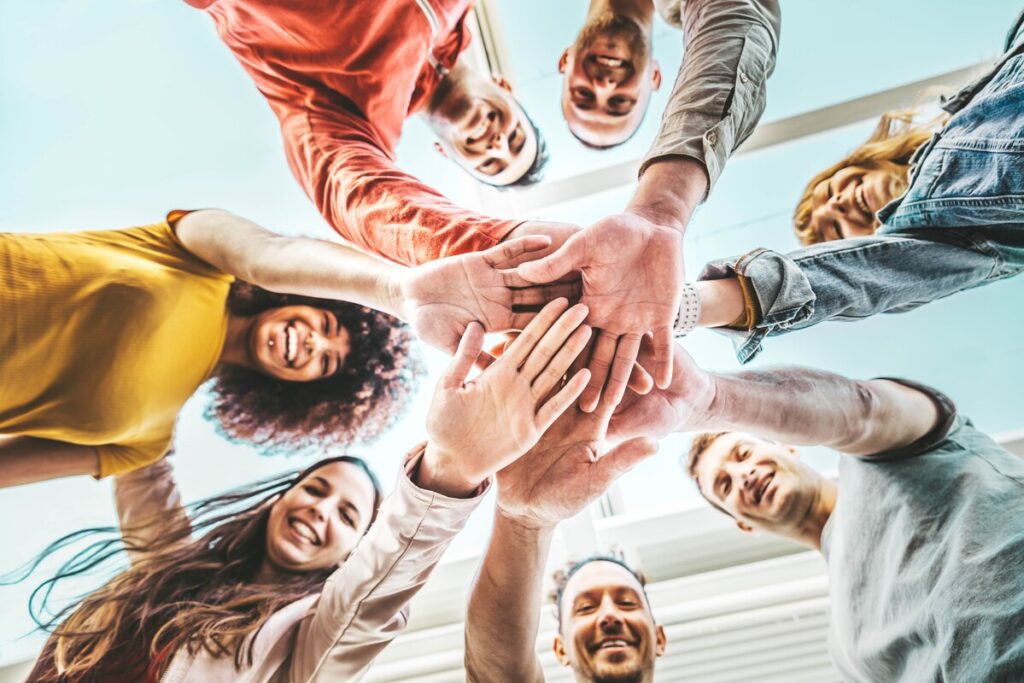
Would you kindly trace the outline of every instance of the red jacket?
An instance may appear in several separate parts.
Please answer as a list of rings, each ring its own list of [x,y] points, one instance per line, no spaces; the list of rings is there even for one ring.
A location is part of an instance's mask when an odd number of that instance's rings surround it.
[[[484,249],[497,243],[520,222],[485,217],[454,206],[443,195],[395,167],[395,149],[404,119],[424,106],[443,76],[470,42],[466,20],[470,0],[187,0],[189,4],[208,11],[222,38],[254,80],[280,120],[287,158],[293,173],[325,218],[342,236],[362,248],[401,263],[415,264],[453,254]]]

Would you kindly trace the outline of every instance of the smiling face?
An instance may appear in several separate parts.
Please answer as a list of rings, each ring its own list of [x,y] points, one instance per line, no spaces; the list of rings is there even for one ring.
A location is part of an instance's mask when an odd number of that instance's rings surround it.
[[[441,151],[478,180],[493,185],[509,185],[519,180],[533,165],[537,157],[539,144],[535,130],[505,81],[466,78],[450,89],[431,114],[432,127],[438,136]]]
[[[739,432],[724,433],[710,443],[697,459],[693,473],[703,496],[731,515],[743,531],[760,530],[798,539],[815,509],[824,480],[820,475],[800,460],[795,449]]]
[[[266,310],[254,318],[249,329],[248,338],[249,355],[257,369],[265,374],[285,381],[306,382],[329,377],[343,367],[350,348],[350,340],[348,330],[339,324],[334,312],[309,306],[286,306]]]
[[[880,225],[876,217],[876,212],[906,190],[906,176],[898,165],[887,165],[880,168],[868,168],[857,166],[846,167],[818,183],[811,192],[811,227],[823,241],[872,235]]]
[[[559,71],[564,74],[562,96],[563,114],[574,136],[597,148],[613,146],[627,140],[641,123],[652,92],[661,86],[661,74],[657,63],[650,59],[649,41],[646,32],[632,20],[606,12],[595,17],[584,26],[575,43],[564,51],[559,62]]]
[[[561,663],[572,668],[578,680],[627,683],[652,680],[655,658],[663,654],[666,641],[663,629],[655,623],[639,582],[630,572],[613,562],[597,560],[586,564],[570,577],[562,595],[560,632],[554,643],[555,654]]]
[[[338,565],[348,556],[371,522],[374,510],[375,489],[368,475],[357,465],[346,462],[332,462],[313,471],[279,498],[271,507],[266,530],[266,561],[277,571],[294,572],[312,571]]]

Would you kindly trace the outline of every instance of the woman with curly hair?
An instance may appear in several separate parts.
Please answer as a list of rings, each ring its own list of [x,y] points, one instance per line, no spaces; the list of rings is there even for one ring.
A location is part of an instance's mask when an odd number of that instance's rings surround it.
[[[880,224],[875,214],[884,206],[907,191],[911,157],[949,118],[944,114],[924,123],[915,123],[915,110],[903,110],[884,113],[870,137],[842,160],[816,175],[808,184],[801,197],[794,215],[794,229],[801,244],[808,245],[850,237],[858,237],[873,234]]]
[[[485,495],[492,475],[521,457],[577,398],[590,378],[585,368],[567,381],[562,378],[590,338],[586,307],[560,299],[547,306],[500,358],[467,385],[466,376],[483,348],[483,327],[470,323],[451,365],[437,385],[427,419],[428,441],[410,450],[392,493],[383,502],[374,476],[360,459],[343,456],[326,459],[299,473],[288,473],[183,508],[168,459],[114,478],[120,529],[85,529],[54,542],[15,579],[21,580],[46,558],[82,540],[93,539],[35,591],[29,609],[39,625],[54,631],[28,680],[38,683],[84,683],[115,681],[180,683],[246,680],[250,683],[287,683],[355,680],[408,622],[408,602],[425,583],[441,555]],[[96,569],[127,554],[131,566],[79,602],[54,612],[48,605],[55,583]]]
[[[450,352],[468,323],[478,319],[489,332],[522,327],[542,302],[572,285],[528,289],[508,268],[550,243],[546,237],[530,237],[411,269],[393,265],[338,243],[274,234],[238,216],[216,210],[171,213],[163,223],[130,229],[71,233],[0,233],[0,487],[78,474],[101,477],[125,472],[158,460],[168,449],[178,411],[195,390],[210,378],[213,398],[208,414],[227,436],[265,448],[286,447],[291,451],[373,439],[394,421],[418,372],[408,330],[396,318],[410,321],[423,339]]]

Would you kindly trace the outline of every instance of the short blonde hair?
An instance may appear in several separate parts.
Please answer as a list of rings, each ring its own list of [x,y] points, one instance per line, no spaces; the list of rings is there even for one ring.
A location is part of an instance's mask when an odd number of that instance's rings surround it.
[[[903,191],[906,189],[910,157],[923,144],[948,120],[948,115],[943,114],[923,123],[915,123],[916,109],[885,112],[875,129],[866,141],[847,155],[844,159],[814,176],[805,189],[797,205],[794,215],[794,230],[801,244],[809,245],[825,241],[810,223],[814,207],[813,190],[821,182],[830,178],[844,168],[855,166],[871,169],[887,170],[894,176],[901,179]]]

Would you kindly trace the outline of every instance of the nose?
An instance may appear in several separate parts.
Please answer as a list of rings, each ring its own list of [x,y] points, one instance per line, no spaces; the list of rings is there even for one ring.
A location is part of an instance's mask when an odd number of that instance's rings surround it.
[[[757,473],[756,468],[753,467],[743,473],[742,477],[744,478],[742,480],[744,491],[751,491],[756,484],[757,480]]]
[[[491,138],[488,148],[490,156],[501,159],[508,159],[510,155],[508,140],[506,133],[502,131]]]
[[[622,630],[622,626],[623,622],[613,601],[610,597],[606,597],[602,602],[598,615],[598,623],[601,630],[607,633],[614,633]]]

